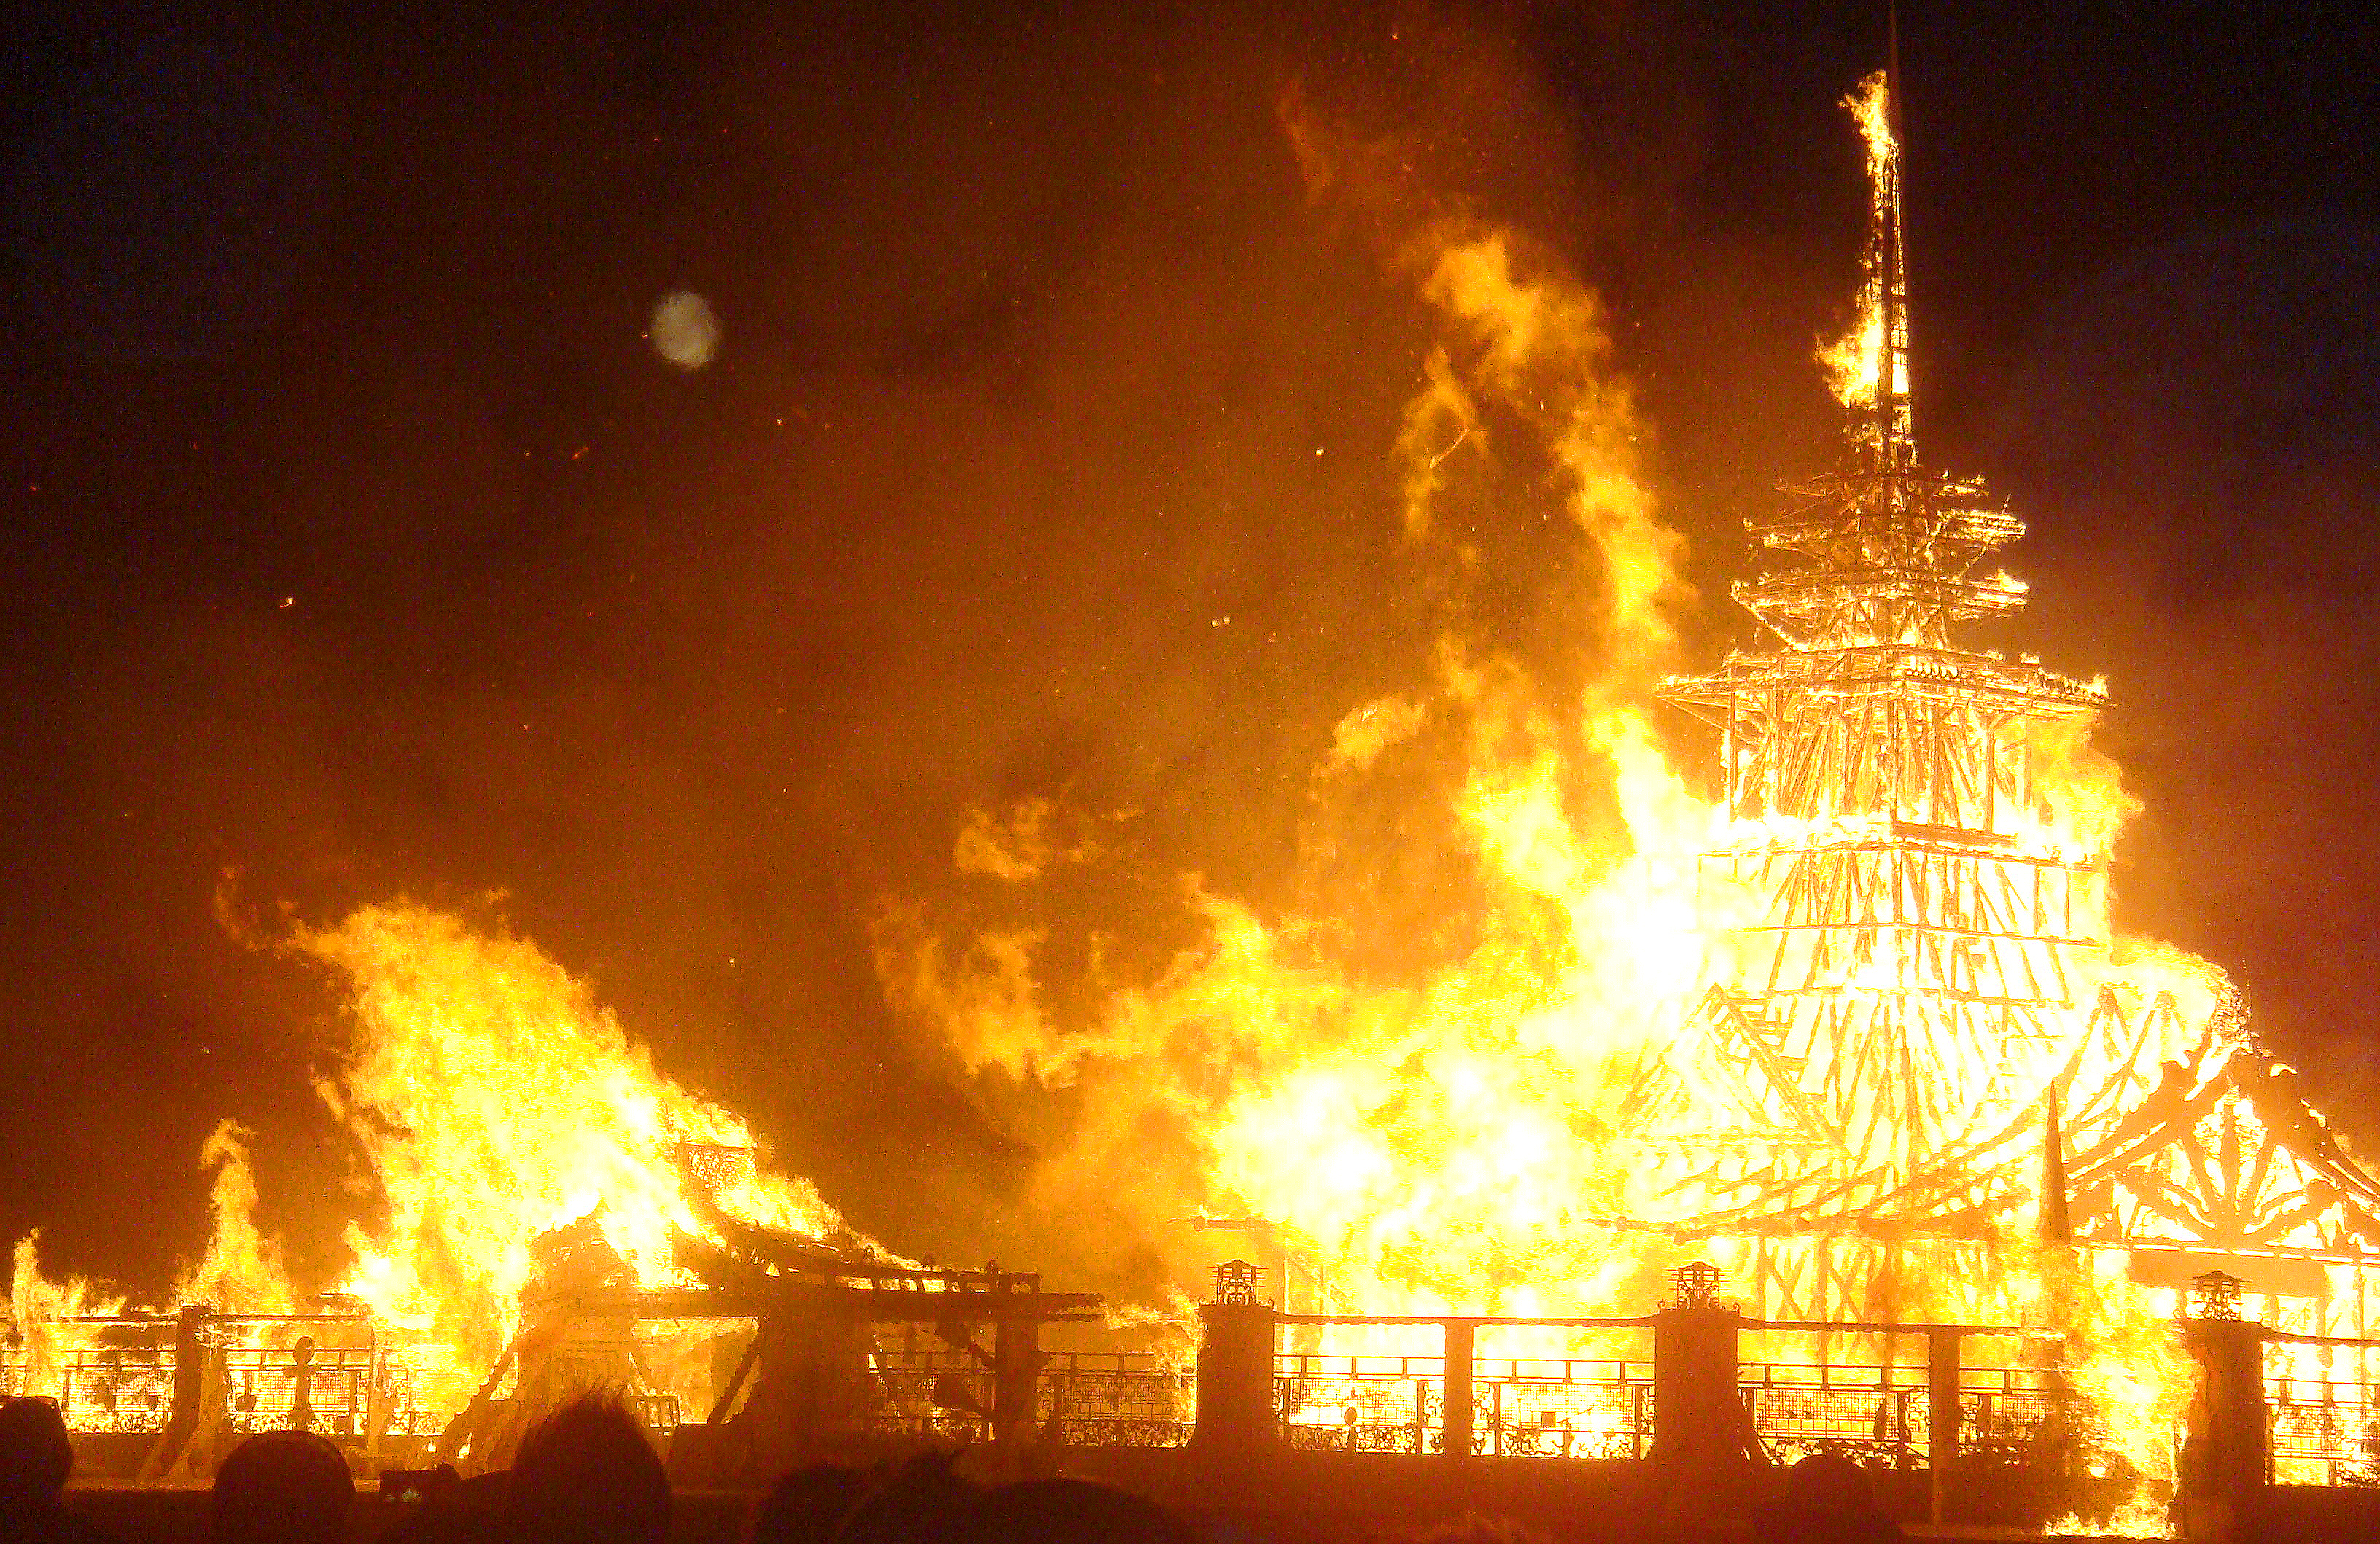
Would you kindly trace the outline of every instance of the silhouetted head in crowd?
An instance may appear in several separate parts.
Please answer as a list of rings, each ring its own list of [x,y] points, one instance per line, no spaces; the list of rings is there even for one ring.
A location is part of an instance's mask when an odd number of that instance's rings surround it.
[[[375,1544],[503,1544],[504,1537],[501,1521],[470,1512],[448,1500],[417,1507],[380,1535]]]
[[[353,1481],[342,1452],[320,1434],[297,1430],[274,1430],[251,1437],[234,1449],[217,1470],[212,1499],[212,1538],[214,1544],[337,1544],[344,1537],[354,1495]]]
[[[1824,1451],[1803,1457],[1786,1471],[1776,1495],[1755,1514],[1754,1532],[1760,1544],[1868,1544],[1900,1538],[1899,1526],[1875,1503],[1869,1476],[1849,1458],[1837,1452]]]
[[[1508,1517],[1468,1512],[1459,1520],[1417,1526],[1386,1528],[1375,1536],[1378,1544],[1554,1544],[1550,1538]]]
[[[59,1495],[72,1471],[73,1454],[63,1417],[55,1402],[44,1398],[20,1397],[0,1403],[0,1522],[15,1522],[46,1516],[57,1511]]]
[[[1120,1490],[1078,1479],[1047,1478],[1013,1483],[985,1495],[974,1510],[974,1544],[1197,1544],[1197,1535],[1154,1502]]]
[[[753,1521],[753,1544],[829,1544],[867,1490],[866,1476],[855,1469],[831,1465],[820,1465],[794,1471],[781,1478],[766,1495]]]
[[[494,1471],[466,1480],[458,1478],[451,1466],[442,1465],[424,1477],[410,1477],[395,1490],[406,1514],[379,1537],[377,1544],[502,1544],[504,1525],[503,1500],[510,1478],[507,1471]],[[391,1481],[384,1471],[382,1487],[383,1497],[391,1493]]]
[[[835,1544],[944,1544],[964,1538],[975,1521],[976,1509],[984,1495],[980,1489],[951,1472],[949,1457],[927,1454],[907,1462],[868,1493],[848,1514],[835,1536]]]
[[[561,1407],[522,1441],[515,1461],[505,1502],[510,1530],[518,1544],[662,1544],[670,1527],[671,1494],[662,1462],[638,1422],[615,1401],[590,1395]]]

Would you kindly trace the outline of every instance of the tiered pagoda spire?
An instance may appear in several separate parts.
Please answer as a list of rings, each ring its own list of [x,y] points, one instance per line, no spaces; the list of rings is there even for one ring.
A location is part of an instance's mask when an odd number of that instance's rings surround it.
[[[1668,697],[1723,730],[1728,807],[1738,838],[1706,859],[1705,896],[1723,893],[1755,920],[1732,927],[1735,963],[1701,1001],[1698,1084],[1737,1091],[1701,1135],[1711,1151],[1767,1156],[1719,1162],[1702,1176],[1757,1211],[1857,1210],[1924,1216],[1974,1203],[1975,1176],[1958,1157],[2042,1095],[2037,1077],[2074,1001],[2069,954],[2096,946],[2098,855],[2072,850],[2049,829],[2032,786],[2032,759],[2047,723],[2098,708],[2098,688],[1963,645],[1959,629],[2022,608],[2023,585],[1980,565],[2024,527],[1975,485],[1924,469],[1916,456],[1909,396],[1909,325],[1894,81],[1880,74],[1851,103],[1867,137],[1872,189],[1862,320],[1833,357],[1848,416],[1841,469],[1787,488],[1784,509],[1749,523],[1767,571],[1733,592],[1776,645],[1733,656],[1713,675],[1670,682]]]

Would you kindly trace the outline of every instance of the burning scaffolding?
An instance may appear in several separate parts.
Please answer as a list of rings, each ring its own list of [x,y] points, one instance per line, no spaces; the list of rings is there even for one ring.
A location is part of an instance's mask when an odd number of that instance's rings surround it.
[[[1718,727],[1730,842],[1706,859],[1706,881],[1753,898],[1741,966],[1701,996],[1691,1043],[1712,1068],[1694,1087],[1734,1092],[1734,1101],[1677,1113],[1686,1149],[1752,1152],[1695,1177],[1750,1218],[1925,1220],[1991,1204],[1976,1159],[2009,1145],[1999,1129],[2040,1104],[2068,1046],[2080,950],[2104,949],[2103,859],[2045,808],[2032,768],[2043,745],[2105,703],[2101,687],[1960,645],[1960,624],[2014,613],[2024,598],[2020,583],[1980,566],[2024,528],[1978,486],[1925,470],[1916,453],[1910,401],[1900,151],[1888,86],[1879,78],[1858,101],[1873,180],[1864,305],[1840,374],[1850,423],[1845,466],[1788,489],[1788,507],[1750,525],[1759,547],[1781,560],[1735,596],[1782,648],[1732,657],[1714,675],[1672,682],[1668,697]]]
[[[1160,1216],[1266,1234],[1313,1311],[1275,1315],[1232,1369],[1202,1368],[1199,1400],[1228,1372],[1292,1446],[1645,1457],[1655,1407],[1642,1338],[1669,1266],[1706,1253],[1720,1272],[1681,1280],[1707,1309],[1723,1282],[1763,1331],[1803,1338],[1738,1362],[1754,1438],[1788,1453],[1825,1441],[1887,1460],[2038,1449],[2086,1408],[2091,1439],[2150,1466],[2185,1397],[2169,1324],[2185,1282],[2224,1271],[2278,1330],[2361,1340],[2379,1306],[2380,1186],[2332,1137],[2212,969],[2113,936],[2105,862],[2123,801],[2082,741],[2105,689],[1972,643],[1970,629],[2020,610],[2025,588],[1992,565],[2024,526],[1977,483],[1926,469],[1915,444],[1898,123],[1883,75],[1855,99],[1873,182],[1860,318],[1826,356],[1847,410],[1844,461],[1750,526],[1767,566],[1735,591],[1766,643],[1660,690],[1718,734],[1719,799],[1703,802],[1661,757],[1643,692],[1675,635],[1661,609],[1674,543],[1632,480],[1580,464],[1582,518],[1613,569],[1613,674],[1585,736],[1613,767],[1633,855],[1602,867],[1568,825],[1551,752],[1471,770],[1460,813],[1515,905],[1423,990],[1362,994],[1344,973],[1304,966],[1253,915],[1208,897],[1216,950],[1126,1004],[1096,1043],[1174,1119],[1192,1113],[1204,1189],[1162,1196]],[[356,1037],[323,1101],[364,1152],[385,1201],[336,1297],[303,1300],[247,1213],[254,1197],[236,1129],[218,1134],[217,1238],[173,1311],[146,1314],[46,1289],[22,1248],[5,1386],[57,1393],[79,1429],[139,1442],[147,1473],[201,1474],[222,1438],[263,1425],[310,1425],[369,1453],[501,1464],[528,1423],[576,1387],[621,1389],[703,1476],[751,1475],[851,1437],[1172,1444],[1187,1434],[1185,1374],[1148,1351],[1052,1352],[1039,1333],[1101,1307],[1014,1271],[955,1272],[894,1259],[851,1234],[808,1185],[769,1173],[741,1119],[661,1077],[581,986],[529,945],[400,903],[272,941],[347,977]],[[1427,293],[1484,344],[1502,386],[1599,362],[1592,298],[1519,280],[1499,241],[1469,238],[1440,254]],[[1409,418],[1437,467],[1467,440],[1474,404],[1443,360]],[[1428,713],[1399,698],[1342,724],[1333,765],[1365,766]],[[1581,457],[1620,446],[1611,393],[1577,386],[1557,437]],[[2323,1391],[2282,1405],[2334,1417],[2333,1347],[2306,1342],[2277,1370]],[[1439,665],[1468,712],[1494,717],[1495,671],[1443,650]],[[1048,1047],[1039,1021],[975,1037],[1021,1064]],[[2337,1468],[2348,1450],[2311,1417],[2290,1417],[2308,1451]],[[1234,1261],[1217,1307],[1259,1309],[1255,1268]],[[980,1019],[1034,995],[1006,990],[962,996]],[[1412,1326],[1437,1327],[1434,1357],[1390,1343]],[[930,997],[930,956],[905,980]]]
[[[1768,1309],[1825,1314],[1914,1290],[1907,1252],[2024,1236],[2112,1253],[2104,1265],[2164,1292],[2216,1265],[2233,1267],[2284,1321],[2361,1336],[2371,1321],[2380,1185],[2348,1155],[2248,1028],[2240,998],[2225,991],[2194,1014],[2188,992],[2110,942],[2102,817],[2076,794],[2072,762],[2080,730],[2107,701],[2103,688],[1962,643],[1962,626],[2018,610],[2024,586],[1985,562],[2024,528],[1979,485],[1925,469],[1912,433],[1899,136],[1889,80],[1879,74],[1853,103],[1868,141],[1873,186],[1862,320],[1832,356],[1849,422],[1845,465],[1788,489],[1784,510],[1750,525],[1772,566],[1735,592],[1777,645],[1668,686],[1669,698],[1719,730],[1727,839],[1703,860],[1702,894],[1724,899],[1731,938],[1679,1045],[1647,1068],[1634,1095],[1678,1158],[1673,1193],[1691,1199],[1693,1230],[1743,1240],[1747,1282]],[[2007,1270],[1969,1266],[1968,1280],[1998,1283]]]

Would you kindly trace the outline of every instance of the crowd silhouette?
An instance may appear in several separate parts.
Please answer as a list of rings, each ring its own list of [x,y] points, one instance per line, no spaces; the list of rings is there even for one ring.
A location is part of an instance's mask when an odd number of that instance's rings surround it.
[[[326,1438],[306,1430],[272,1430],[251,1437],[231,1451],[214,1478],[210,1521],[211,1544],[334,1544],[345,1535],[356,1491],[345,1454]]]
[[[215,1476],[208,1514],[208,1544],[663,1544],[673,1529],[673,1495],[661,1458],[638,1419],[613,1400],[590,1395],[559,1408],[521,1441],[512,1468],[461,1480],[449,1469],[411,1475],[382,1496],[403,1515],[361,1528],[347,1455],[323,1435],[291,1429],[251,1436],[230,1452]],[[1200,1531],[1150,1501],[1119,1489],[1072,1478],[1030,1478],[988,1487],[957,1474],[949,1454],[923,1454],[880,1474],[823,1465],[785,1475],[753,1511],[748,1544],[1208,1544],[1248,1535],[1235,1529]],[[75,1457],[57,1405],[41,1397],[0,1401],[0,1544],[111,1544],[110,1538],[63,1504]],[[1842,1455],[1821,1454],[1794,1466],[1752,1520],[1755,1544],[1893,1544],[1900,1531],[1873,1501],[1866,1474]],[[1527,1528],[1476,1518],[1423,1534],[1382,1535],[1380,1544],[1546,1544]]]
[[[56,1403],[42,1398],[16,1398],[0,1405],[0,1540],[7,1544],[94,1544],[103,1537],[65,1509],[61,1501],[75,1461],[67,1429]]]

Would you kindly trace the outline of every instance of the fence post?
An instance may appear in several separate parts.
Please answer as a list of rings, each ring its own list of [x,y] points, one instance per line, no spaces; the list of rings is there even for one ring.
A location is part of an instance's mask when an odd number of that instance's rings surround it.
[[[2182,1535],[2189,1540],[2229,1541],[2244,1538],[2253,1529],[2267,1484],[2270,1432],[2263,1374],[2264,1325],[2240,1318],[2240,1279],[2212,1271],[2192,1281],[2193,1314],[2183,1321],[2184,1340],[2198,1366],[2181,1465]]]
[[[1746,1468],[1755,1443],[1750,1416],[1738,1389],[1740,1312],[1717,1298],[1718,1273],[1699,1261],[1675,1272],[1676,1298],[1655,1316],[1654,1429],[1650,1458],[1682,1496],[1693,1496],[1698,1503],[1717,1500]]]
[[[1475,1325],[1468,1320],[1450,1320],[1442,1322],[1444,1388],[1442,1416],[1442,1452],[1451,1458],[1466,1459],[1473,1455],[1475,1406]]]
[[[1274,1304],[1259,1297],[1259,1268],[1236,1259],[1217,1268],[1213,1299],[1200,1308],[1203,1328],[1195,1393],[1195,1424],[1190,1445],[1203,1451],[1247,1454],[1269,1450],[1280,1442],[1281,1433],[1275,1401],[1274,1368],[1280,1316]]]
[[[1961,1381],[1962,1337],[1956,1330],[1937,1327],[1927,1331],[1927,1405],[1930,1522],[1938,1526],[1947,1521],[1949,1488],[1952,1470],[1959,1457],[1959,1438],[1961,1420]]]
[[[175,1378],[166,1420],[138,1474],[142,1482],[159,1481],[182,1455],[200,1424],[205,1386],[205,1365],[208,1353],[201,1332],[212,1310],[206,1305],[184,1305],[176,1317]]]
[[[1037,1430],[1040,1369],[1048,1359],[1039,1349],[1039,1322],[1034,1320],[1002,1318],[996,1321],[992,1364],[993,1373],[990,1429],[994,1442],[1014,1443],[1032,1441]]]

